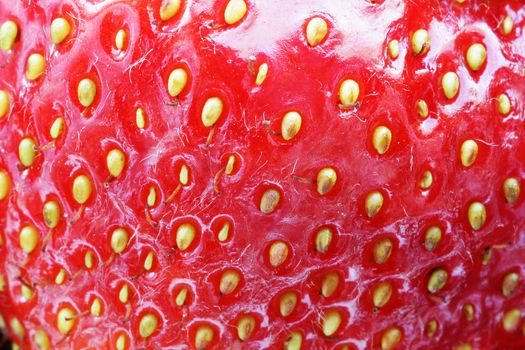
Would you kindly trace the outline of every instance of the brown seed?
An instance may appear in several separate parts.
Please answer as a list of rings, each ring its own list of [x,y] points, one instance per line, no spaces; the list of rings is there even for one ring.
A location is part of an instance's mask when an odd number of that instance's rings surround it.
[[[391,297],[392,293],[392,286],[391,284],[386,282],[382,282],[375,287],[373,293],[373,303],[375,307],[380,308],[387,304]]]
[[[374,254],[374,261],[378,264],[382,264],[386,262],[390,256],[393,249],[393,243],[390,238],[385,237],[380,239],[375,243],[373,252]]]
[[[519,276],[516,272],[513,272],[506,274],[503,280],[502,287],[502,293],[505,297],[509,297],[511,295],[515,292],[519,285]]]

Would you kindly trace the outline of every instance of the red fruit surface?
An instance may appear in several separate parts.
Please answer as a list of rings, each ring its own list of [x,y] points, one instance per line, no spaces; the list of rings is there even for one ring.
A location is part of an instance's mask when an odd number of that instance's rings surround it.
[[[236,24],[226,24],[224,15],[228,0],[183,0],[177,14],[163,21],[158,12],[168,1],[4,0],[0,2],[0,23],[12,19],[19,27],[13,46],[0,53],[0,89],[8,94],[9,108],[0,119],[0,170],[9,177],[9,186],[0,180],[0,190],[9,189],[0,202],[0,328],[21,349],[293,349],[300,336],[303,349],[523,349],[525,345],[525,202],[517,191],[525,176],[525,3],[517,0],[269,1],[246,0],[247,12]],[[200,116],[209,97],[220,97],[224,108],[215,125],[206,128]],[[306,39],[308,21],[315,16],[325,19],[328,34],[315,46]],[[303,117],[298,133],[287,141],[280,132],[283,116],[293,110]],[[87,175],[94,189],[83,205],[73,198],[73,182],[78,175]],[[338,179],[327,194],[318,193],[315,182],[320,169],[334,168]],[[49,32],[52,20],[65,17],[72,29],[63,42],[54,45]],[[170,72],[181,67],[189,74],[187,83],[176,98],[167,89]],[[97,85],[94,101],[88,108],[80,104],[76,87],[87,77]],[[111,149],[120,149],[126,157],[123,172],[112,178],[105,160]],[[341,105],[339,87],[348,78],[360,86],[356,104]],[[31,81],[26,76],[27,59],[34,52],[46,58],[43,75]],[[487,49],[480,70],[472,70],[466,59],[467,49],[477,42]],[[21,164],[19,144],[26,136],[35,140],[36,155],[29,167]],[[373,135],[377,126],[387,126],[392,137],[384,155],[374,148]],[[60,206],[59,224],[50,230],[43,217],[43,205],[52,199]],[[447,99],[441,81],[447,72],[456,72],[460,82],[457,94]],[[461,150],[465,140],[474,140],[479,151],[471,166],[462,165]],[[187,248],[177,243],[177,231],[181,224],[192,224],[197,232]],[[383,203],[376,216],[368,217],[365,201],[371,191],[382,193]],[[122,253],[111,250],[112,232],[123,227],[130,236]],[[261,197],[272,188],[281,197],[272,213],[261,212]],[[393,291],[384,306],[374,306],[373,295],[379,283],[388,283]],[[281,315],[278,301],[287,292],[295,293],[298,303],[288,316]],[[326,252],[316,250],[316,233],[326,227],[334,233]],[[412,52],[415,31],[427,29],[431,42],[419,52]],[[373,257],[378,243],[388,238],[393,246],[381,264]],[[440,244],[425,243],[425,232],[434,225],[442,229]],[[49,129],[59,115],[66,121],[62,134],[53,142]],[[20,233],[27,224],[36,228],[38,240],[20,240]],[[427,190],[419,187],[424,171],[431,171],[433,182]],[[262,64],[268,64],[267,78],[258,86],[255,78]],[[474,202],[483,204],[487,217],[473,211],[469,222],[469,208]],[[239,284],[220,283],[225,273],[235,271]],[[145,128],[137,127],[136,112],[139,106],[146,114]],[[429,115],[421,119],[416,106],[419,99],[426,102]],[[508,113],[498,111],[501,93],[511,102]],[[270,248],[275,241],[285,243],[277,253],[270,264]],[[399,42],[399,56],[389,54],[388,45],[393,39]],[[141,327],[146,315],[157,320],[156,328]],[[219,233],[226,222],[231,226],[226,241],[219,240]],[[95,297],[102,303],[99,316],[90,313]],[[120,28],[127,34],[119,50],[115,39]],[[447,281],[430,278],[435,271],[447,273]],[[71,308],[73,317],[59,320],[64,307]],[[230,155],[235,161],[230,175],[224,172]],[[176,301],[183,288],[189,291],[181,306]],[[255,321],[238,331],[238,323],[242,318]],[[504,182],[511,177],[513,186],[505,197]],[[129,297],[119,301],[123,285],[128,285]],[[28,242],[38,244],[27,254],[21,247]],[[92,253],[93,267],[84,265],[87,251]],[[61,268],[66,273],[62,285],[55,282]],[[340,280],[334,291],[322,281]],[[434,333],[428,331],[430,320],[438,322]],[[183,168],[190,170],[187,181],[179,175]],[[148,207],[150,187],[157,196]],[[152,264],[144,268],[149,253]],[[327,324],[341,324],[327,331]]]

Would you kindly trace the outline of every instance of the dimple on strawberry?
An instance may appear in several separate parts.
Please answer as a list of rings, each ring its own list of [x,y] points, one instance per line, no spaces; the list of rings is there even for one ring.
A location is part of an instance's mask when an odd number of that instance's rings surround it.
[[[383,349],[519,349],[525,346],[524,298],[525,208],[521,187],[525,173],[524,133],[525,61],[525,3],[516,0],[372,1],[139,0],[135,1],[22,0],[0,4],[0,328],[16,349]]]

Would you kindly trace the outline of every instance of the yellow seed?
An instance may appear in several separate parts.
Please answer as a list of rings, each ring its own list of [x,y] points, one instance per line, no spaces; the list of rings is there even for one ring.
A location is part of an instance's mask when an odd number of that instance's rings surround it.
[[[71,26],[69,22],[65,19],[60,17],[54,19],[51,24],[50,31],[51,35],[51,39],[54,44],[57,45],[64,41],[66,37],[70,34],[71,30]]]
[[[290,315],[294,310],[297,304],[298,298],[296,293],[292,292],[287,292],[280,297],[279,305],[280,311],[281,316],[286,317]]]
[[[62,134],[64,127],[65,122],[63,117],[59,117],[57,118],[56,118],[51,126],[50,131],[50,135],[52,139],[56,139]]]
[[[168,20],[176,15],[180,8],[181,4],[181,0],[162,0],[159,11],[159,15],[162,21],[164,21]]]
[[[506,115],[510,113],[511,107],[511,102],[509,98],[506,94],[500,94],[497,101],[498,103],[498,112],[503,115]]]
[[[23,326],[20,321],[16,318],[12,318],[9,323],[12,331],[18,338],[23,339],[25,335],[25,330]]]
[[[276,267],[281,265],[286,261],[289,251],[288,245],[285,243],[281,241],[277,241],[272,244],[269,250],[269,261],[272,266]]]
[[[441,84],[442,86],[443,91],[447,99],[453,99],[457,94],[459,90],[459,79],[458,75],[454,72],[448,72],[443,75]]]
[[[353,105],[356,103],[359,96],[360,90],[358,83],[353,80],[349,79],[342,82],[339,91],[339,97],[341,104],[345,105]]]
[[[0,119],[1,119],[6,116],[10,109],[10,100],[8,92],[5,90],[0,90]]]
[[[39,235],[35,227],[31,225],[29,225],[22,228],[19,235],[19,242],[20,246],[25,253],[30,254],[36,247],[39,242]]]
[[[321,293],[325,298],[329,298],[330,297],[334,294],[338,287],[340,279],[338,274],[335,272],[331,272],[324,276],[322,283]]]
[[[139,107],[138,107],[136,111],[136,124],[139,129],[144,129],[146,124],[147,116],[143,108]]]
[[[184,305],[188,294],[189,292],[188,288],[185,287],[181,289],[177,295],[176,300],[176,304],[180,307]]]
[[[501,30],[503,34],[507,35],[511,33],[513,29],[514,24],[512,19],[510,16],[506,16],[503,20],[501,24]]]
[[[4,170],[0,170],[0,200],[2,200],[6,199],[9,194],[11,185],[11,181],[8,173]]]
[[[11,345],[11,350],[20,350],[20,345],[16,344],[18,343],[13,342]]]
[[[228,270],[222,274],[220,282],[220,290],[221,294],[225,295],[230,294],[235,291],[236,287],[237,288],[240,281],[240,277],[239,273],[233,270]]]
[[[255,326],[255,322],[256,322],[254,318],[250,316],[246,316],[241,318],[238,322],[237,327],[237,332],[238,336],[241,341],[245,341],[249,339],[251,336],[254,330]]]
[[[485,46],[479,43],[474,43],[476,44],[471,45],[467,51],[466,55],[466,59],[469,66],[473,71],[477,71],[481,68],[484,63],[486,59],[486,50]]]
[[[123,284],[123,285],[119,291],[119,301],[124,304],[128,302],[129,300],[129,287],[127,284]]]
[[[50,200],[45,203],[43,209],[43,215],[44,221],[47,227],[51,228],[55,228],[58,224],[60,219],[61,211],[59,204],[55,201],[54,200]]]
[[[465,167],[469,167],[473,165],[477,157],[479,148],[478,147],[477,143],[473,140],[469,139],[469,140],[464,141],[461,147],[460,156],[462,165]]]
[[[214,337],[214,332],[212,328],[208,326],[199,326],[199,327],[196,332],[195,339],[195,344],[196,350],[204,350],[208,348]]]
[[[5,330],[6,328],[6,324],[4,319],[0,313],[0,328],[1,330]]]
[[[516,203],[520,195],[521,190],[519,180],[515,178],[508,178],[504,181],[503,188],[505,198],[508,203],[512,204]],[[0,199],[2,198],[1,194],[1,190],[0,193]],[[1,189],[1,184],[0,187]]]
[[[223,242],[227,240],[229,235],[230,224],[229,222],[225,222],[218,235],[218,237],[219,241]]]
[[[502,287],[502,293],[505,297],[509,297],[511,295],[515,292],[519,285],[519,276],[516,272],[513,272],[506,274],[503,280]]]
[[[382,350],[393,350],[400,342],[402,338],[402,333],[400,329],[396,327],[389,327],[383,334],[381,340],[381,346]]]
[[[340,326],[342,322],[341,314],[338,311],[334,310],[329,310],[324,316],[322,322],[322,329],[324,336],[328,337],[332,336],[336,333]]]
[[[117,149],[112,149],[107,155],[106,160],[106,164],[111,176],[116,177],[117,177],[122,173],[125,164],[126,158],[124,154],[121,150]]]
[[[267,63],[264,63],[259,66],[259,67],[256,79],[256,85],[260,86],[261,85],[262,85],[266,78],[268,73],[269,67]]]
[[[372,138],[372,143],[377,153],[381,155],[386,153],[390,146],[392,138],[392,133],[390,129],[385,126],[380,126],[375,128]]]
[[[147,204],[149,207],[153,207],[155,205],[156,201],[156,191],[154,187],[152,185],[149,189],[149,193],[147,199]]]
[[[427,284],[427,290],[431,293],[435,293],[444,288],[447,282],[448,278],[448,272],[443,269],[439,268],[432,271]]]
[[[326,22],[323,18],[319,17],[313,17],[308,23],[306,29],[306,37],[308,42],[310,46],[314,46],[318,45],[322,41],[323,41],[326,36],[328,32],[328,26]]]
[[[439,244],[441,240],[442,236],[442,231],[439,227],[435,226],[431,226],[433,227],[428,228],[425,234],[425,238],[424,245],[427,250],[431,252],[435,250]]]
[[[433,181],[433,177],[432,173],[429,170],[425,170],[422,175],[420,182],[420,188],[425,189],[427,189],[432,185]]]
[[[39,78],[43,74],[45,67],[45,59],[42,54],[38,53],[33,53],[27,59],[25,75],[28,80],[35,80]]]
[[[63,307],[58,311],[57,318],[57,327],[59,331],[62,335],[66,335],[71,331],[75,324],[75,318],[76,314],[75,313],[71,308],[67,307]]]
[[[284,344],[284,346],[285,350],[300,350],[302,347],[302,337],[301,333],[297,332],[291,332]]]
[[[427,118],[429,114],[427,102],[421,99],[417,101],[416,105],[417,111],[420,117],[424,119],[425,118]]]
[[[286,113],[282,120],[281,127],[281,133],[284,140],[290,140],[294,138],[301,129],[302,121],[302,117],[299,113],[295,111],[290,112]]]
[[[78,99],[80,103],[83,107],[89,107],[93,102],[95,98],[96,94],[96,86],[94,82],[89,78],[85,78],[80,81],[78,85],[77,91]]]
[[[129,238],[129,235],[126,229],[122,228],[118,228],[114,230],[113,231],[111,237],[111,247],[114,252],[118,254],[122,253],[125,249],[127,246]]]
[[[60,285],[64,283],[66,278],[66,273],[65,269],[61,268],[59,272],[55,278],[55,284]]]
[[[232,174],[235,162],[235,157],[234,155],[230,155],[228,158],[228,160],[225,169],[225,174],[230,175]]]
[[[487,215],[485,206],[479,202],[474,202],[469,206],[468,213],[468,218],[471,228],[476,231],[482,229],[486,221]]]
[[[181,169],[179,175],[179,180],[182,185],[187,185],[189,181],[189,169],[187,165],[183,164],[181,167]]]
[[[127,35],[125,30],[124,29],[120,29],[116,34],[115,39],[115,46],[118,50],[122,50],[124,48],[125,40],[126,42],[126,37]]]
[[[386,282],[382,282],[376,286],[373,292],[373,303],[375,307],[380,308],[387,304],[391,297],[392,293],[392,286],[391,284]]]
[[[438,325],[437,321],[433,319],[428,321],[425,328],[425,332],[428,337],[433,337],[436,333]]]
[[[28,167],[32,165],[37,154],[35,141],[31,138],[29,137],[25,137],[27,138],[22,139],[19,145],[19,158],[22,164],[26,167]]]
[[[205,127],[209,127],[214,125],[222,114],[224,105],[222,100],[218,97],[210,97],[205,103],[202,110],[201,118],[203,123]]]
[[[430,48],[430,36],[427,30],[422,29],[418,29],[412,36],[411,41],[412,50],[415,55],[418,55],[426,53]]]
[[[34,342],[37,346],[39,350],[50,350],[51,348],[51,343],[49,337],[46,333],[46,332],[40,329],[35,332],[34,337]]]
[[[102,309],[102,303],[100,299],[95,297],[91,305],[90,310],[91,315],[98,317],[101,315]]]
[[[502,325],[506,332],[513,332],[517,330],[520,320],[521,316],[521,312],[519,308],[514,308],[504,313],[502,320]]]
[[[467,343],[463,343],[453,347],[453,350],[472,350],[472,348],[471,344]]]
[[[374,247],[374,261],[378,264],[382,264],[386,262],[390,256],[393,248],[393,244],[391,240],[390,239],[385,237],[386,238],[382,238],[377,241]]]
[[[18,26],[13,20],[8,20],[3,23],[0,27],[0,48],[4,51],[9,51],[12,47],[17,37],[18,33]]]
[[[92,189],[92,185],[90,179],[85,175],[78,175],[74,180],[72,190],[73,196],[75,200],[78,204],[84,204],[88,200],[91,195]]]
[[[185,87],[187,83],[188,79],[188,75],[186,71],[182,68],[175,68],[170,74],[168,80],[168,85],[167,85],[170,96],[174,97],[178,96]]]
[[[332,241],[333,235],[333,233],[331,229],[327,228],[321,228],[316,234],[316,238],[315,242],[316,246],[316,251],[320,253],[325,253],[329,248]]]
[[[115,342],[115,344],[116,350],[125,350],[126,348],[127,338],[125,334],[124,333],[120,333]]]
[[[28,301],[32,299],[34,295],[34,291],[29,287],[24,284],[23,284],[21,288],[21,292],[23,299],[23,300]]]
[[[388,50],[389,54],[392,59],[396,59],[399,55],[400,49],[399,41],[397,40],[393,40],[389,42],[388,46]]]
[[[176,234],[176,243],[179,250],[183,251],[187,249],[192,243],[196,235],[196,230],[194,226],[192,224],[188,223],[184,223],[178,227]]]
[[[224,12],[224,19],[227,24],[234,24],[240,21],[245,15],[247,11],[247,6],[245,0],[229,0]]]
[[[261,198],[260,205],[260,211],[265,214],[269,214],[273,212],[276,208],[280,200],[280,192],[274,189],[269,189],[264,192],[264,193]]]
[[[139,325],[139,333],[142,338],[147,338],[151,336],[156,330],[158,326],[158,320],[157,316],[151,313],[149,313],[141,317],[141,319]]]
[[[366,212],[368,217],[371,218],[378,214],[381,209],[383,205],[384,201],[383,195],[378,191],[373,191],[368,194],[365,200],[365,206]]]
[[[87,269],[90,269],[94,267],[95,261],[95,257],[93,252],[89,250],[85,253],[84,262],[84,264]]]
[[[154,254],[153,252],[149,252],[146,257],[144,261],[144,267],[145,271],[149,271],[152,269],[154,260]]]
[[[472,321],[474,317],[474,306],[471,304],[465,304],[463,308],[463,314],[464,314],[467,321]]]
[[[318,172],[317,177],[317,192],[322,195],[324,195],[331,191],[335,184],[337,180],[337,175],[336,171],[332,168],[323,168]]]

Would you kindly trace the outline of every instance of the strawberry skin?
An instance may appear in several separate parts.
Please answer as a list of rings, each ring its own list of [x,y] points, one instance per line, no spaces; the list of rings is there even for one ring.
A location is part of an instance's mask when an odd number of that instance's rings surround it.
[[[522,349],[525,345],[525,206],[521,189],[525,173],[525,62],[525,4],[519,0],[367,1],[139,0],[135,1],[0,1],[0,329],[19,349],[290,349]]]

